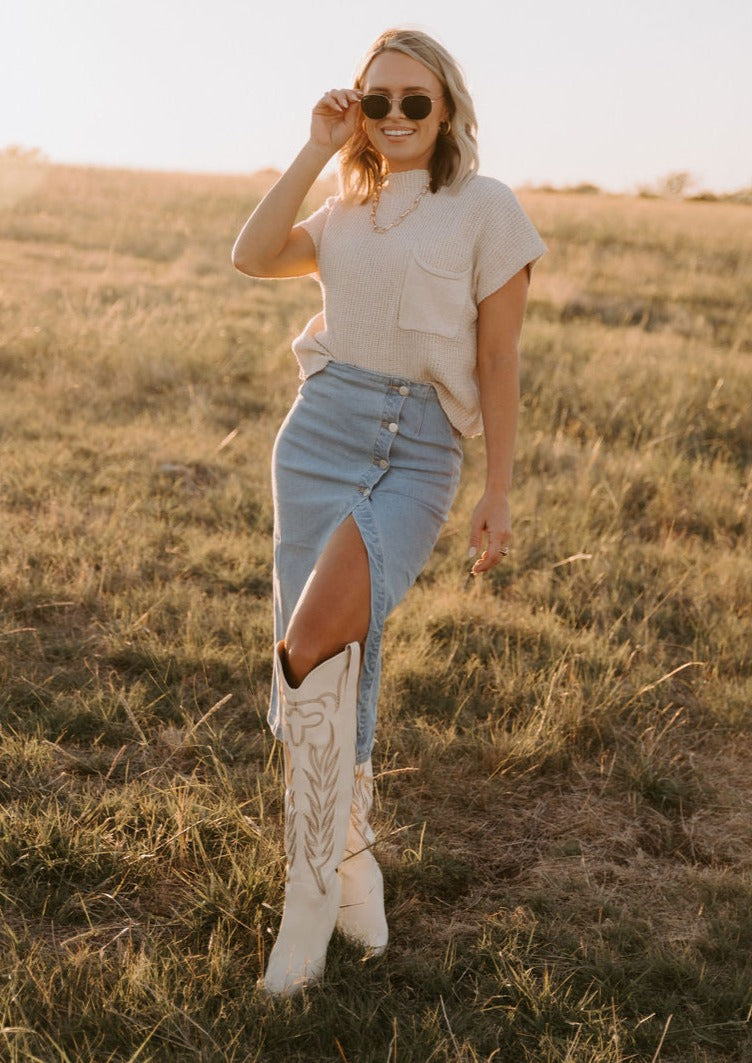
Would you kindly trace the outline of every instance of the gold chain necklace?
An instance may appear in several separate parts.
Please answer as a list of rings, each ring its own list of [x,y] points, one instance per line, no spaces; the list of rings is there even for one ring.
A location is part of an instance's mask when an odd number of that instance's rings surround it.
[[[378,225],[376,218],[377,211],[380,201],[384,181],[380,181],[374,191],[373,196],[370,215],[373,231],[379,234],[385,233],[397,226],[410,214],[416,209],[421,199],[430,190],[430,181],[425,184],[416,197],[413,203],[406,209],[392,222],[385,226]]]

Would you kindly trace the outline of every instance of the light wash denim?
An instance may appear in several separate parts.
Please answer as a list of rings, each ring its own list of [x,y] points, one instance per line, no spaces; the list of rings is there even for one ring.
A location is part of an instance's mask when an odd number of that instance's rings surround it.
[[[366,370],[339,362],[331,362],[303,382],[293,405],[281,427],[274,446],[272,472],[274,507],[274,608],[275,642],[283,638],[293,611],[314,566],[334,530],[352,513],[368,553],[371,583],[371,613],[360,678],[357,714],[357,760],[360,764],[371,755],[375,732],[381,663],[381,644],[384,622],[421,572],[447,519],[459,482],[462,459],[459,433],[452,427],[431,385]],[[279,694],[273,678],[268,720],[274,735],[281,737]]]

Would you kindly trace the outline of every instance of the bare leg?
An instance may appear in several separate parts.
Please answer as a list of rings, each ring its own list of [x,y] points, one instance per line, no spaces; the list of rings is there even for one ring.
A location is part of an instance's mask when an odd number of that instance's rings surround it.
[[[285,638],[285,669],[288,681],[297,687],[317,665],[339,653],[351,642],[364,643],[368,631],[370,618],[370,572],[367,552],[355,520],[350,515],[334,532],[317,562],[291,618]]]

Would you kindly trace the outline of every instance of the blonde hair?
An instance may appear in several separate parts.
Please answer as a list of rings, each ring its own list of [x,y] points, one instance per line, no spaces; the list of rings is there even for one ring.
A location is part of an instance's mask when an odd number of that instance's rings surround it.
[[[409,29],[388,29],[379,36],[363,59],[355,76],[354,87],[362,91],[369,66],[376,56],[388,51],[400,52],[418,61],[440,80],[448,113],[449,131],[440,130],[429,168],[431,177],[430,188],[433,193],[443,186],[458,185],[478,169],[477,124],[474,107],[459,65],[444,47],[422,31]],[[340,152],[340,188],[344,200],[364,202],[370,197],[387,172],[385,161],[372,145],[366,134],[364,127],[361,123]]]

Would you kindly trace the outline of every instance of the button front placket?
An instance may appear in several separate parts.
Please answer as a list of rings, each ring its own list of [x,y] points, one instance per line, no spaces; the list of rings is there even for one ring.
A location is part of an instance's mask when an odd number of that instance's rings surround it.
[[[385,394],[380,427],[377,431],[374,446],[372,464],[361,479],[358,490],[366,499],[373,489],[389,468],[391,448],[399,432],[399,418],[406,400],[410,394],[409,384],[397,378],[391,380]]]

